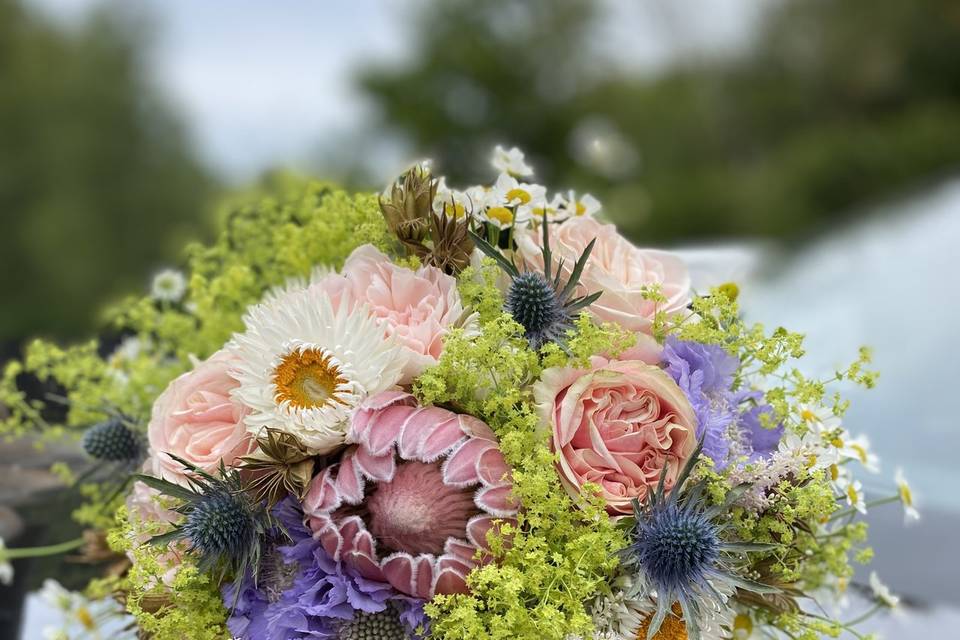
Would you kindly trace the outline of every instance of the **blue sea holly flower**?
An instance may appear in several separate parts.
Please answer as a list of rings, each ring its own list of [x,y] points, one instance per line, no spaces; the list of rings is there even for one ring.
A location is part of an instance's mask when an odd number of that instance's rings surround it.
[[[471,232],[471,237],[481,251],[495,260],[511,279],[505,302],[505,309],[522,326],[531,348],[538,350],[547,343],[554,342],[563,346],[567,331],[573,329],[576,315],[599,298],[602,292],[596,292],[583,296],[574,296],[580,277],[596,242],[592,240],[576,262],[568,279],[563,280],[562,265],[555,266],[550,248],[547,215],[545,211],[542,226],[543,247],[542,254],[544,269],[542,273],[534,271],[522,271],[483,237]]]
[[[678,476],[675,488],[667,495],[664,490],[662,473],[660,484],[644,506],[634,500],[634,521],[627,548],[622,552],[622,567],[636,576],[633,597],[656,596],[657,607],[648,626],[647,640],[654,638],[675,603],[679,605],[689,639],[699,640],[723,619],[731,617],[721,614],[731,613],[727,597],[737,589],[763,594],[776,593],[778,589],[757,583],[742,576],[739,571],[747,553],[773,550],[776,545],[739,542],[734,539],[735,529],[723,518],[730,506],[747,489],[746,485],[731,490],[724,504],[711,506],[707,502],[703,485],[684,486],[702,449],[703,442]]]

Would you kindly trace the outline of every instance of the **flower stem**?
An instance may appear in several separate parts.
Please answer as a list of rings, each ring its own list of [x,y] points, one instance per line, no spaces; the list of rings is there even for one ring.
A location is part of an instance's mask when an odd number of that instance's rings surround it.
[[[51,545],[35,547],[11,548],[0,550],[0,559],[5,560],[13,560],[27,558],[51,556],[61,554],[78,548],[84,544],[85,540],[81,537],[73,540]]]

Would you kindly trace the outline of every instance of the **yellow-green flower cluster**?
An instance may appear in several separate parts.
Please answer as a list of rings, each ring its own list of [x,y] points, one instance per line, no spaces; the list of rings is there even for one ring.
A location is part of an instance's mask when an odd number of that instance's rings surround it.
[[[528,388],[545,364],[556,365],[583,361],[593,353],[616,353],[629,346],[632,339],[619,330],[595,326],[583,315],[569,341],[570,353],[551,350],[543,362],[529,347],[522,328],[509,315],[492,313],[491,303],[480,336],[468,338],[458,333],[449,337],[439,364],[418,379],[415,390],[425,404],[449,404],[482,418],[496,431],[504,457],[513,469],[513,495],[524,505],[515,528],[505,527],[502,536],[490,536],[498,561],[473,571],[468,578],[471,595],[438,596],[426,609],[433,620],[432,637],[451,640],[465,638],[525,638],[562,639],[573,633],[589,633],[593,624],[584,604],[598,593],[617,567],[617,551],[625,545],[624,535],[607,516],[602,501],[586,497],[577,505],[562,488],[555,470],[556,459],[539,424]],[[465,297],[480,301],[494,299],[499,295],[489,278],[481,286],[464,278]]]

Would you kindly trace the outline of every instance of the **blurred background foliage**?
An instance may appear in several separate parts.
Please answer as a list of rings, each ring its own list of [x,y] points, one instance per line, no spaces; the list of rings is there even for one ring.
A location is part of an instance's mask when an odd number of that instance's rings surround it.
[[[488,1],[455,0],[435,4],[418,16],[418,49],[409,66],[366,70],[361,81],[380,106],[383,125],[411,138],[413,148],[425,150],[455,182],[468,182],[482,170],[492,142],[506,140],[532,152],[539,178],[552,185],[578,186],[598,195],[625,232],[645,243],[724,237],[763,236],[793,240],[851,216],[876,201],[911,190],[960,167],[960,4],[954,0],[790,0],[771,4],[746,51],[709,60],[682,61],[657,76],[596,72],[598,61],[585,59],[599,5],[589,0]]]
[[[527,151],[544,184],[593,192],[626,233],[642,244],[692,242],[706,239],[760,237],[793,243],[957,171],[960,161],[960,4],[954,0],[781,0],[770,3],[745,47],[711,56],[678,56],[666,67],[646,72],[607,60],[595,43],[609,4],[583,0],[450,0],[405,3],[395,28],[408,30],[410,56],[367,65],[356,72],[356,83],[376,109],[359,130],[316,143],[313,174],[339,178],[355,188],[380,189],[387,178],[369,167],[379,141],[393,140],[413,157],[431,156],[456,186],[489,178],[488,155],[493,143],[517,144]],[[0,0],[0,247],[1,341],[15,342],[36,332],[61,338],[83,335],[94,325],[95,311],[111,296],[146,284],[153,269],[177,261],[184,240],[208,234],[210,202],[224,195],[226,179],[200,159],[177,112],[165,103],[144,62],[154,25],[141,5],[110,3],[69,29],[26,7],[23,0]],[[282,173],[267,172],[260,186],[283,182]]]
[[[89,331],[97,310],[111,297],[142,287],[151,270],[161,262],[176,258],[186,237],[198,236],[207,225],[203,212],[215,186],[208,171],[196,159],[177,118],[149,83],[141,55],[147,33],[132,13],[97,11],[75,29],[60,28],[28,11],[16,0],[0,0],[0,237],[2,313],[0,317],[0,343],[35,334],[75,337]]]

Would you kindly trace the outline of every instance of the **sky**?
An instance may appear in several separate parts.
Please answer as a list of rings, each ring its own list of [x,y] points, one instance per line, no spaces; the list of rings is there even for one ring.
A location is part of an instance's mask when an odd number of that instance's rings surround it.
[[[401,64],[410,53],[411,38],[402,15],[426,0],[201,0],[127,0],[122,4],[146,10],[157,27],[148,51],[151,76],[174,108],[182,114],[201,155],[218,174],[235,183],[246,180],[271,167],[308,168],[317,149],[359,130],[372,116],[372,107],[350,80],[356,68],[374,61]],[[761,10],[775,0],[601,0],[609,13],[596,39],[597,47],[625,69],[651,73],[679,55],[707,55],[717,50],[734,48],[745,40]],[[82,18],[89,9],[109,0],[26,0],[67,26]],[[379,165],[385,177],[396,173],[417,151],[384,144]]]

